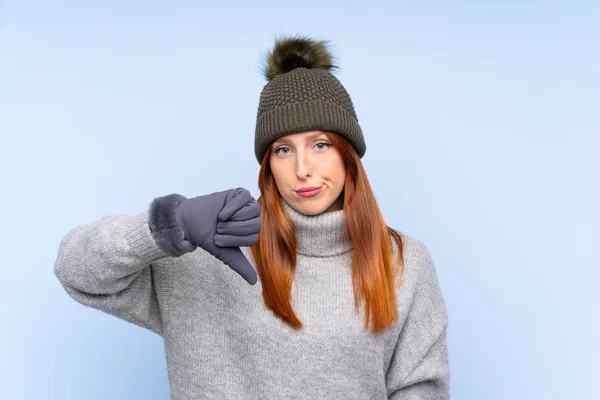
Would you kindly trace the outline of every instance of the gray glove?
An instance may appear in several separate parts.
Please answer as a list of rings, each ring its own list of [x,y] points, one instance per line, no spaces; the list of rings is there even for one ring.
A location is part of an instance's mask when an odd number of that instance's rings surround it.
[[[192,244],[202,248],[226,264],[244,278],[249,284],[254,285],[257,281],[257,273],[239,248],[241,246],[253,246],[258,240],[258,233],[261,227],[260,214],[260,206],[247,190],[242,187],[183,200],[175,210],[175,217],[178,224],[185,233],[185,239]]]

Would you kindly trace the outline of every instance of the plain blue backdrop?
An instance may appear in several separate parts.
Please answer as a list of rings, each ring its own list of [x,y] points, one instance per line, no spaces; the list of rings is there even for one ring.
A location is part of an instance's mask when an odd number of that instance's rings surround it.
[[[420,239],[432,252],[450,316],[448,333],[452,399],[598,399],[600,309],[598,305],[600,170],[600,8],[597,2],[510,1],[448,2],[304,1],[201,2],[115,1],[38,3],[26,1],[0,2],[0,107],[2,208],[0,238],[2,245],[0,363],[0,396],[4,399],[167,399],[169,395],[163,344],[160,336],[75,302],[64,292],[52,270],[61,238],[72,228],[108,215],[143,212],[155,197],[177,192],[190,197],[243,185],[258,197],[258,165],[253,154],[254,126],[259,95],[264,83],[260,64],[278,34],[304,34],[329,41],[341,67],[337,75],[352,96],[368,147],[363,162],[388,225]]]

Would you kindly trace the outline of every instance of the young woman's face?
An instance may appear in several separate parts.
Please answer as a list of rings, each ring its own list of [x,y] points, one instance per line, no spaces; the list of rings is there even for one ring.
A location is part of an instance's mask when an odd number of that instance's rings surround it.
[[[270,158],[270,166],[278,189],[281,195],[287,203],[300,213],[307,215],[314,215],[326,212],[339,210],[343,208],[343,200],[340,196],[343,190],[345,181],[345,167],[341,156],[322,131],[312,131],[292,134],[279,138],[272,143],[272,152]],[[301,196],[297,191],[305,187],[319,187],[320,191],[316,194],[311,196]]]

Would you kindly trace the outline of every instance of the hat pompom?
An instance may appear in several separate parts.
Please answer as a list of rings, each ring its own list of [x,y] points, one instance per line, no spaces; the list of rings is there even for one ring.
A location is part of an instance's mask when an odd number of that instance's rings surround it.
[[[276,40],[274,48],[268,55],[263,71],[265,78],[270,82],[275,76],[286,73],[301,67],[312,69],[320,68],[330,71],[337,68],[333,63],[332,56],[326,46],[329,41],[319,41],[311,39],[307,37],[290,37]]]

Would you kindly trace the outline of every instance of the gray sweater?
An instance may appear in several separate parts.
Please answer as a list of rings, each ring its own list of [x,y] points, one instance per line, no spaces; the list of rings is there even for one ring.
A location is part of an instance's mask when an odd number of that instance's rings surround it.
[[[54,271],[66,292],[79,303],[95,308],[150,330],[163,337],[172,399],[441,399],[449,399],[449,371],[446,341],[448,315],[430,252],[417,240],[403,233],[405,266],[404,280],[397,290],[399,323],[376,335],[364,330],[364,312],[355,313],[350,270],[353,248],[345,227],[342,210],[311,216],[300,214],[284,202],[284,206],[297,225],[298,256],[296,274],[292,290],[292,304],[304,327],[298,332],[276,317],[263,304],[260,276],[256,285],[250,285],[226,265],[199,247],[176,256],[168,253],[149,226],[151,219],[173,217],[155,214],[173,211],[150,207],[147,211],[132,215],[109,216],[71,230],[61,241]],[[242,251],[255,268],[253,255],[247,246]]]

